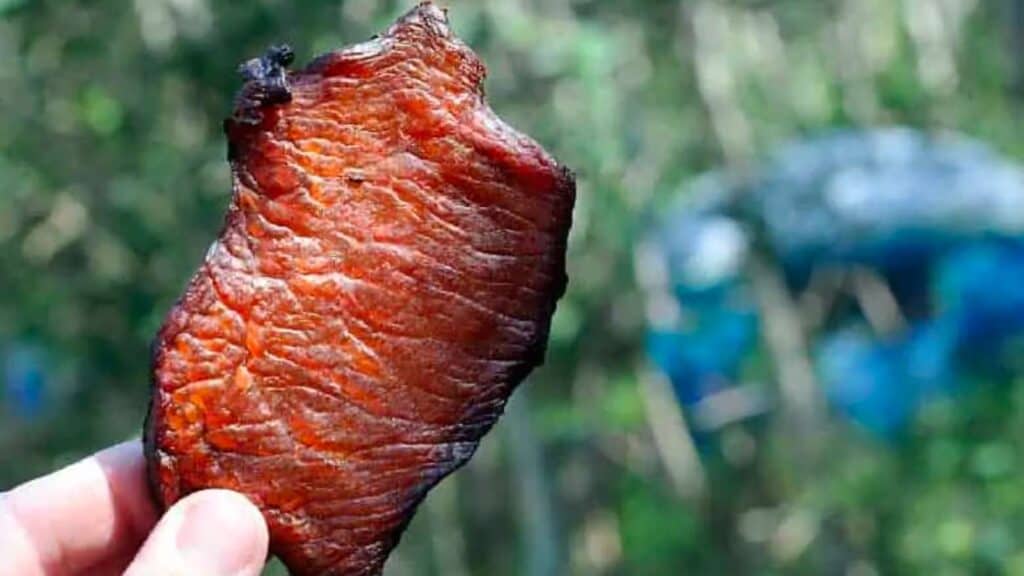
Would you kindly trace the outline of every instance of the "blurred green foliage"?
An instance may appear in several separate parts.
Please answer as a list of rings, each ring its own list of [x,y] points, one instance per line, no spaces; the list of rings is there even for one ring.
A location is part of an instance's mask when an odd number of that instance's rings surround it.
[[[819,430],[828,455],[810,468],[784,433],[756,435],[745,429],[728,430],[704,457],[709,490],[690,500],[673,490],[652,437],[641,379],[643,300],[633,281],[632,244],[649,219],[697,172],[725,163],[740,169],[784,139],[828,126],[903,123],[930,129],[958,129],[1024,158],[1020,90],[1021,7],[1019,0],[643,0],[451,0],[453,26],[489,65],[488,93],[494,108],[577,170],[580,190],[570,256],[571,287],[555,318],[547,366],[532,377],[524,422],[500,425],[470,466],[432,494],[388,569],[394,574],[892,574],[1024,574],[1024,383],[990,387],[924,414],[911,437],[898,446],[879,445],[839,421]],[[409,2],[361,0],[260,1],[168,0],[106,1],[0,0],[0,346],[31,343],[46,351],[50,373],[43,413],[30,419],[0,405],[0,487],[9,486],[139,431],[147,400],[149,339],[216,233],[229,190],[221,125],[239,81],[234,68],[272,42],[290,41],[303,62],[318,52],[366,38],[409,6]],[[517,445],[534,442],[542,458]],[[542,498],[540,510],[523,502]]]

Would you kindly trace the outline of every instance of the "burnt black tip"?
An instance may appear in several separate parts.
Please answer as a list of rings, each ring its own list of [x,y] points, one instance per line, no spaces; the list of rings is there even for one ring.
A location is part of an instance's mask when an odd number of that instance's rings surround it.
[[[251,59],[240,65],[238,70],[245,83],[236,100],[236,110],[231,119],[244,124],[255,125],[263,119],[261,109],[266,106],[286,103],[290,101],[292,96],[286,69],[294,60],[294,52],[288,44],[270,46],[261,57]]]
[[[285,70],[294,60],[294,51],[288,44],[282,44],[269,47],[261,57],[251,59],[239,66],[239,73],[245,81],[266,82],[276,80],[285,76]]]
[[[295,55],[293,49],[287,44],[276,45],[268,48],[264,56],[264,58],[271,62],[275,63],[282,67],[286,67],[293,63]]]

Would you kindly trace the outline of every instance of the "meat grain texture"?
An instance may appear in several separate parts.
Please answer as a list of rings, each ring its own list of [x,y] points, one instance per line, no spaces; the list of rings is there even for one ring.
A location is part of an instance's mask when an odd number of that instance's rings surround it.
[[[262,509],[270,529],[272,550],[295,575],[378,575],[418,504],[431,487],[466,461],[500,414],[510,393],[543,358],[551,316],[566,284],[565,251],[575,193],[574,177],[533,141],[508,127],[486,105],[481,88],[486,69],[470,49],[452,35],[443,10],[424,2],[372,41],[322,56],[300,72],[287,72],[291,51],[279,47],[242,67],[245,82],[226,126],[234,191],[220,236],[168,316],[154,343],[152,400],[145,433],[150,480],[163,507],[198,489],[221,487],[243,492]]]

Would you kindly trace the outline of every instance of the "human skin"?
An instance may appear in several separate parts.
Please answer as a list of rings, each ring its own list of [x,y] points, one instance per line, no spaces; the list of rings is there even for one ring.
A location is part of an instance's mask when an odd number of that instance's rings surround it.
[[[255,576],[261,573],[267,553],[267,528],[258,509],[240,494],[224,490],[201,490],[179,501],[160,517],[148,489],[141,443],[135,440],[112,447],[53,473],[31,481],[0,494],[0,576],[62,576],[85,575],[168,576],[182,574],[203,574],[213,576]]]

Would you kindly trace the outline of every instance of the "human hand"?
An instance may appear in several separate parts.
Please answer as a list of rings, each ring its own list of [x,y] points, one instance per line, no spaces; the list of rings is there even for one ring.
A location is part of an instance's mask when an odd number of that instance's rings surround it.
[[[56,472],[0,494],[0,576],[64,576],[79,575],[174,576],[185,575],[220,576],[256,576],[261,572],[267,553],[268,533],[260,511],[241,494],[224,490],[207,490],[184,497],[159,518],[146,485],[145,463],[140,442],[134,441],[117,445]]]

